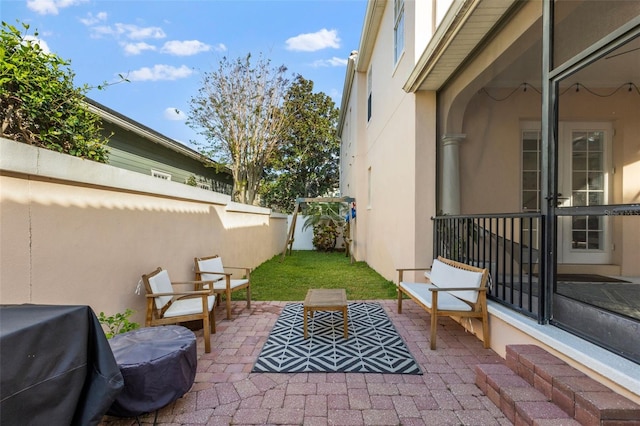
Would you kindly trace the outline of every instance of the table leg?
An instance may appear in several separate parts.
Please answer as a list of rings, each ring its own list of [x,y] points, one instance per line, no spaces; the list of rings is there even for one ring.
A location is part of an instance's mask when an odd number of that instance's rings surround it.
[[[347,339],[348,339],[348,325],[347,312],[347,308],[346,306],[342,308],[343,317],[344,329],[344,338]]]
[[[308,335],[307,328],[307,307],[303,307],[303,325],[304,335],[304,339],[307,339]]]

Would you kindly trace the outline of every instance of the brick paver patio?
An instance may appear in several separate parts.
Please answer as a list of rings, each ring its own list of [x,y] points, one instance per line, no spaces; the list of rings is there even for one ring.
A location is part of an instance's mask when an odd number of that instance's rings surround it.
[[[437,351],[430,351],[428,341],[429,319],[424,311],[411,301],[404,301],[402,315],[397,314],[395,300],[378,301],[382,305],[423,370],[424,375],[409,375],[358,373],[297,373],[293,374],[251,373],[253,365],[285,302],[252,302],[252,310],[247,310],[242,302],[235,303],[232,321],[224,320],[224,309],[217,309],[217,333],[211,337],[212,353],[204,354],[201,331],[197,332],[198,367],[194,385],[184,397],[160,410],[157,415],[157,425],[249,425],[260,424],[293,425],[511,425],[503,414],[475,384],[474,364],[504,363],[494,351],[483,348],[480,341],[450,319],[440,319]],[[123,419],[106,416],[101,425],[117,426],[136,424],[135,419]],[[138,417],[142,424],[154,423],[155,412]]]

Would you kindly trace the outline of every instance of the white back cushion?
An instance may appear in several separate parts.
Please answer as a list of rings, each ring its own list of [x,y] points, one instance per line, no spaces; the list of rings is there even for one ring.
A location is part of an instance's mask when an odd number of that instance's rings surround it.
[[[172,287],[170,279],[167,270],[163,270],[154,276],[149,278],[149,283],[153,293],[170,293],[174,291]],[[173,296],[160,296],[155,298],[156,309],[162,309],[166,304],[170,302]]]
[[[433,284],[443,288],[472,287],[479,288],[482,278],[482,272],[474,272],[456,268],[442,262],[435,258],[432,265],[430,280]],[[476,303],[478,296],[478,291],[455,291],[452,295],[465,300],[471,303]]]
[[[198,267],[199,271],[204,271],[208,273],[201,273],[201,281],[209,281],[211,280],[216,281],[224,278],[224,275],[212,273],[208,272],[219,272],[224,274],[224,270],[221,257],[214,257],[214,258],[203,260],[198,260]]]

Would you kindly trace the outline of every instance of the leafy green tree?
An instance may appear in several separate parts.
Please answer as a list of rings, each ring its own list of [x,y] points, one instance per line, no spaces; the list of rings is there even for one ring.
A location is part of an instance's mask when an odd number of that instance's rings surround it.
[[[220,61],[217,69],[204,74],[202,85],[197,95],[192,98],[190,104],[191,113],[188,124],[206,138],[206,143],[195,143],[203,155],[228,164],[234,179],[233,199],[251,205],[255,201],[263,178],[264,170],[281,140],[287,119],[282,108],[283,98],[291,82],[285,76],[285,66],[272,67],[270,61],[260,56],[254,65],[249,54],[231,61],[225,57]]]
[[[0,136],[17,141],[100,162],[106,162],[108,151],[106,145],[108,141],[101,133],[101,122],[99,117],[87,109],[84,101],[88,86],[77,88],[73,85],[74,74],[69,68],[70,62],[62,59],[54,54],[44,52],[38,43],[33,41],[24,35],[15,27],[2,22],[0,37]],[[29,28],[28,24],[22,24],[26,33]],[[35,31],[34,38],[39,34]]]
[[[322,92],[313,93],[313,82],[298,76],[289,89],[284,105],[287,119],[286,130],[277,152],[266,171],[265,181],[261,193],[262,203],[275,210],[289,213],[293,211],[296,197],[310,198],[328,195],[337,189],[339,181],[339,142],[336,131],[339,112],[331,98]]]

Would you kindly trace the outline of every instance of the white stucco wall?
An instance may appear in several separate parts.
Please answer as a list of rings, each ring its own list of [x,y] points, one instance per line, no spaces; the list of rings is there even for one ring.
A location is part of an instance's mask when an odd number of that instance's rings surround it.
[[[229,196],[132,172],[0,138],[0,304],[74,304],[89,305],[97,312],[112,314],[130,308],[136,311],[134,320],[143,323],[145,307],[144,297],[133,293],[142,274],[152,272],[158,265],[168,270],[173,281],[193,280],[193,257],[220,254],[227,265],[255,267],[281,251],[287,237],[286,216],[273,214],[267,209],[230,202]]]

